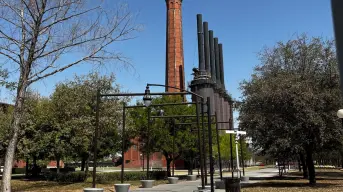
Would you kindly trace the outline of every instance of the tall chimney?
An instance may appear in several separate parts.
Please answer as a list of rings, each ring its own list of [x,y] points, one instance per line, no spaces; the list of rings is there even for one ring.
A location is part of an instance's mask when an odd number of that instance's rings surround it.
[[[205,70],[205,66],[204,49],[204,42],[203,29],[202,16],[201,14],[197,14],[197,26],[198,48],[199,67],[200,72]]]
[[[213,30],[210,30],[209,33],[209,39],[210,55],[211,74],[211,78],[213,82],[216,82],[216,76],[215,59],[215,52],[214,43],[213,34]]]
[[[185,89],[184,64],[183,40],[182,29],[182,0],[166,0],[167,10],[167,15],[166,48],[166,80],[165,84],[168,86],[172,86],[181,89]],[[166,91],[171,92],[179,92],[179,90],[171,88],[166,88]]]
[[[214,38],[214,44],[215,56],[215,60],[216,76],[216,84],[219,86],[217,87],[221,87],[220,67],[219,57],[219,53],[218,38]]]
[[[209,75],[211,73],[210,68],[210,50],[209,39],[208,22],[204,22],[203,25],[204,41],[204,45],[205,61],[205,69]]]
[[[223,50],[222,46],[223,48],[222,44],[219,44],[218,46],[219,50],[218,48],[219,54],[219,62],[220,66],[219,64],[220,68],[220,78],[222,87],[225,91],[225,86],[224,71],[223,56]]]

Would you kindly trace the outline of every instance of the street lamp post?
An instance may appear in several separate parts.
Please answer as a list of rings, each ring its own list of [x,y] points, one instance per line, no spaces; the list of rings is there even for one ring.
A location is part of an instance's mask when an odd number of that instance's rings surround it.
[[[96,186],[96,176],[97,158],[97,150],[98,146],[97,141],[98,141],[99,125],[99,117],[100,99],[100,91],[98,88],[96,96],[96,117],[95,128],[95,132],[93,140],[94,152],[93,156],[94,156],[93,164],[93,168],[92,179],[93,177],[92,183],[92,187],[95,188]]]
[[[124,101],[123,106],[123,120],[122,127],[123,125],[122,130],[122,160],[121,175],[121,183],[124,183],[124,167],[125,163],[124,159],[125,160],[124,156],[125,148],[125,136],[124,138],[125,130],[126,114],[126,104]]]
[[[150,93],[149,87],[147,85],[145,92],[145,94],[143,98],[144,103],[147,108],[148,114],[148,118],[147,135],[146,147],[147,153],[147,174],[146,176],[148,180],[149,178],[149,166],[150,153],[149,144],[150,136],[149,138],[150,126],[150,117],[151,109],[150,107],[152,100]]]

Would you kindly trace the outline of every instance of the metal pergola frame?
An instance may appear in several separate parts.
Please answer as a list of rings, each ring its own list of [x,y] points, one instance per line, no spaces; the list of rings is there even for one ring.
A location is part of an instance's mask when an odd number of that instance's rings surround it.
[[[93,172],[92,177],[92,187],[95,188],[96,186],[96,177],[97,155],[97,150],[98,146],[97,145],[99,130],[99,116],[100,102],[102,97],[114,97],[137,96],[145,96],[148,92],[142,93],[125,93],[105,94],[101,94],[99,88],[96,95],[96,112],[95,133],[93,138],[94,152]],[[147,90],[151,86],[168,87],[180,90],[182,92],[164,92],[152,93],[151,94],[149,90],[149,95],[157,95],[161,96],[166,95],[186,95],[190,94],[197,97],[195,104],[201,104],[201,109],[202,119],[204,119],[204,106],[205,102],[203,97],[193,92],[185,90],[180,89],[176,87],[169,86],[158,84],[147,84]],[[209,154],[212,158],[212,147],[211,123],[211,118],[210,110],[211,106],[210,101],[210,97],[206,97],[207,101],[206,103],[207,107],[209,140]],[[202,121],[203,133],[203,148],[202,152],[204,152],[204,158],[205,156],[205,145],[204,141],[205,141],[204,125],[204,121]],[[211,190],[214,191],[213,171],[210,171],[211,181]],[[148,108],[148,130],[150,126],[150,107],[146,107]],[[205,184],[203,174],[203,170],[201,174],[202,180],[202,188],[205,189]],[[206,159],[201,157],[201,167],[205,166],[203,160]],[[210,166],[213,167],[213,161],[210,157]],[[198,105],[197,106],[197,115],[200,114]],[[198,136],[200,139],[200,129],[198,129]],[[199,118],[197,118],[198,123],[199,121],[199,128],[200,126]],[[147,169],[147,178],[148,176],[149,169]],[[123,162],[122,169],[124,168],[124,160]],[[125,132],[125,127],[123,127],[123,131]],[[123,173],[121,179],[123,182]],[[198,101],[199,97],[201,100],[201,102]],[[125,147],[125,143],[121,144]],[[125,126],[125,123],[122,124]],[[149,155],[149,152],[146,153]]]
[[[157,104],[153,104],[148,107],[154,107],[171,106],[188,105],[196,104],[196,102],[183,102],[181,103],[175,103]],[[147,118],[149,119],[154,118],[172,118],[176,116],[151,116]],[[172,176],[174,176],[174,169],[175,165],[174,152],[175,138],[173,140],[173,172]],[[145,107],[144,105],[130,106],[125,106],[124,104],[124,109],[123,111],[125,111],[125,108],[136,108]],[[197,117],[198,119],[198,115],[184,115],[181,117]],[[123,176],[124,172],[123,167],[125,166],[122,166],[122,171],[121,176],[122,181],[121,181],[123,184]],[[173,127],[173,137],[175,137],[175,131],[175,127]],[[125,124],[125,118],[124,114],[126,114],[123,112],[123,120]],[[123,160],[124,162],[124,153],[122,152]],[[125,149],[123,144],[123,146],[122,151],[124,151]],[[147,165],[147,169],[149,169],[149,165]],[[198,138],[199,140],[201,139],[199,138]],[[124,142],[124,140],[121,141]],[[147,157],[148,159],[150,158],[148,157]],[[199,130],[199,127],[198,128]],[[124,135],[124,132],[123,133]]]
[[[96,95],[96,116],[95,129],[95,133],[93,139],[94,150],[93,153],[94,153],[92,180],[92,187],[95,188],[96,186],[96,177],[97,157],[97,150],[98,146],[97,146],[99,130],[99,113],[101,98],[104,97],[115,97],[136,96],[143,96],[147,94],[145,93],[123,93],[105,94],[101,94],[99,89]],[[185,95],[190,94],[192,93],[186,92],[171,92],[173,93],[165,92],[158,92],[156,93],[150,93],[150,95],[156,95],[160,96],[167,95]],[[123,159],[121,171],[122,171],[121,177],[121,181],[123,184],[123,179],[124,159],[123,150],[122,153],[122,157]],[[125,121],[123,121],[123,127],[122,132],[125,133]],[[126,107],[124,102],[124,108],[135,108],[134,106],[130,106]],[[123,110],[123,119],[126,115],[125,114],[125,110]],[[122,143],[122,148],[125,148],[125,142]],[[147,177],[148,179],[149,170],[147,167]],[[146,107],[144,106],[136,106],[139,107]],[[172,104],[167,104],[170,105]],[[149,120],[148,123],[149,125]]]

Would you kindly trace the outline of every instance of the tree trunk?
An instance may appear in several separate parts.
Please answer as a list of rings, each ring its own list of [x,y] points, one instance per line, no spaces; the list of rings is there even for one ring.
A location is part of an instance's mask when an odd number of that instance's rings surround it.
[[[57,170],[57,174],[61,173],[60,172],[60,158],[61,157],[57,156],[56,161]]]
[[[35,155],[33,158],[32,174],[33,177],[37,177],[38,175],[38,167],[36,161],[37,161],[37,157]]]
[[[10,192],[11,190],[11,179],[13,163],[15,155],[15,152],[18,140],[18,136],[20,129],[20,125],[22,117],[24,105],[24,99],[26,94],[27,82],[28,84],[27,79],[29,74],[30,73],[21,71],[17,92],[13,115],[12,117],[10,138],[6,152],[5,158],[4,169],[3,173],[2,178],[1,192]]]
[[[89,170],[89,157],[90,159],[89,155],[86,161],[86,167],[85,174],[87,177]]]
[[[302,171],[300,158],[298,160],[298,167],[300,173]]]
[[[171,177],[171,168],[170,163],[171,165],[172,159],[170,158],[166,158],[167,162],[167,173],[168,177]]]
[[[306,163],[304,154],[301,153],[300,156],[301,163],[302,165],[303,173],[303,177],[304,179],[308,179],[308,172],[307,163]]]
[[[81,164],[81,171],[85,171],[86,158],[82,157]]]
[[[193,160],[194,159],[190,158],[189,162],[188,175],[192,175],[193,173]]]
[[[311,148],[309,151],[309,148],[306,152],[306,161],[308,169],[309,175],[309,182],[311,185],[315,185],[316,184],[315,173],[315,169],[313,161],[312,152]]]
[[[25,177],[28,178],[29,174],[28,175],[29,169],[29,158],[26,158],[26,162],[25,173]]]

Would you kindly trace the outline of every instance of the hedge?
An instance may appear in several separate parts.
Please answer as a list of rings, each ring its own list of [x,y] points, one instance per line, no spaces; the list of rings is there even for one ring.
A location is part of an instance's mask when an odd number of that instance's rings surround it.
[[[121,178],[121,172],[106,172],[102,173],[97,173],[96,180],[97,184],[98,183],[104,184],[110,182],[119,181]],[[142,180],[146,179],[146,172],[124,172],[124,180],[127,181]],[[150,173],[149,179],[160,180],[162,180],[166,178],[167,176],[167,172],[165,171],[153,171],[148,173]]]
[[[99,183],[106,183],[115,181],[119,181],[121,178],[121,172],[106,172],[102,173],[97,173],[96,178],[96,182]],[[146,175],[145,174],[144,172],[124,172],[124,180],[128,181],[128,180],[132,181],[133,180],[140,180],[144,179]]]
[[[25,174],[26,172],[26,168],[12,168],[12,174]]]
[[[87,178],[91,180],[92,178],[92,172],[89,172],[87,176],[86,176],[85,172],[79,171],[78,172],[62,173],[48,172],[43,175],[45,179],[46,180],[50,181],[54,181],[62,183],[71,183],[84,182]],[[105,184],[110,182],[119,181],[120,181],[121,177],[121,172],[104,172],[102,173],[97,173],[96,178],[96,182],[100,184]],[[127,181],[141,180],[146,179],[146,172],[135,172],[131,171],[133,172],[124,172],[124,180]],[[149,172],[150,174],[149,179],[160,180],[161,180],[165,179],[167,175],[167,171],[152,171],[154,172]]]
[[[44,173],[44,178],[49,181],[54,181],[62,183],[71,183],[84,182],[86,179],[87,178],[85,172],[84,172],[79,171],[79,172],[61,173],[50,172]]]
[[[60,168],[60,173],[62,173],[75,172],[75,168],[71,167],[66,167],[64,168]],[[57,172],[57,168],[49,168],[49,170],[53,172]]]

